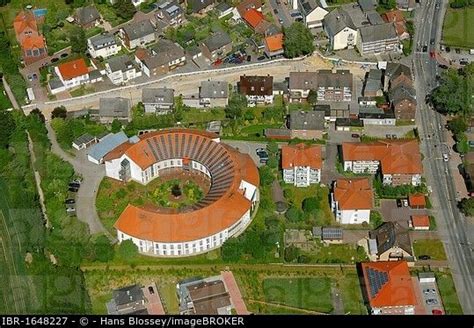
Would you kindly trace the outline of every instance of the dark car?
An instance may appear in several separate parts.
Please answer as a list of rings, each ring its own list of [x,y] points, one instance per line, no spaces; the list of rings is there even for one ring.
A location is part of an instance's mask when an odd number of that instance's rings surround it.
[[[439,64],[439,68],[444,69],[448,69],[448,66],[443,64]]]
[[[274,14],[278,14],[278,10],[276,9],[273,10]]]
[[[148,289],[150,293],[150,294],[154,294],[154,290],[152,286],[149,286]]]
[[[420,260],[429,260],[432,258],[428,255],[421,255],[417,258]]]
[[[248,55],[247,57],[247,61],[250,62],[251,60],[251,55]]]
[[[460,54],[461,50],[460,48],[456,48],[455,51],[457,54]]]
[[[435,9],[439,9],[440,8],[440,4],[438,2],[437,4],[436,2]]]
[[[433,37],[430,41],[430,44],[433,45],[435,44],[435,40]]]
[[[422,49],[422,52],[427,52],[428,47],[426,46],[428,45],[424,45]]]
[[[445,50],[448,54],[451,50],[450,47],[446,47]]]
[[[74,192],[75,193],[76,191],[77,193],[79,188],[71,187],[70,186],[68,190],[71,192]]]
[[[80,186],[80,184],[75,182],[71,182],[70,184],[69,182],[69,187],[73,188],[77,188],[77,190]]]
[[[355,133],[350,136],[353,138],[358,138],[361,136],[359,134],[355,134]]]
[[[261,56],[256,59],[259,61],[261,61],[266,59],[266,57],[265,56]]]
[[[469,63],[470,62],[466,59],[464,58],[459,61],[460,65],[468,65]]]
[[[73,199],[66,199],[65,204],[75,204],[75,200]]]

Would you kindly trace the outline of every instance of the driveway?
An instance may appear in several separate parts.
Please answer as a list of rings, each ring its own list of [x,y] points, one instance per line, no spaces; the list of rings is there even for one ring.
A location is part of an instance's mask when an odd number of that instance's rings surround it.
[[[82,176],[83,180],[76,197],[76,214],[78,219],[88,224],[89,228],[91,234],[105,233],[112,239],[114,239],[103,226],[98,216],[96,209],[96,196],[100,183],[105,175],[105,171],[104,166],[96,165],[88,161],[85,151],[77,152],[77,156],[74,157],[62,150],[62,149],[57,142],[55,133],[51,126],[49,121],[47,121],[46,125],[48,132],[48,136],[51,142],[51,151],[58,156],[72,165],[76,173],[77,174]]]
[[[288,27],[292,24],[294,20],[292,18],[289,13],[288,7],[283,3],[285,1],[281,0],[279,1],[275,0],[271,0],[269,1],[270,5],[270,9],[272,13],[272,14],[275,18],[275,21],[281,21],[280,25],[284,27]],[[277,10],[277,14],[276,15],[274,11],[275,9]]]
[[[250,156],[254,161],[258,167],[264,165],[260,163],[260,160],[256,153],[256,149],[258,148],[262,148],[266,149],[267,144],[266,143],[258,142],[244,141],[228,140],[221,140],[222,142],[231,146],[235,148],[241,152],[245,154],[249,154]]]
[[[429,215],[429,209],[413,209],[409,207],[400,207],[402,208],[397,207],[396,200],[389,199],[381,200],[380,212],[385,222],[393,221],[391,222],[398,222],[402,227],[408,228],[408,221],[412,215]]]
[[[337,171],[336,167],[338,148],[337,144],[331,142],[326,144],[325,148],[325,152],[322,171],[321,176],[321,182],[328,186],[332,184],[332,182],[341,176]]]
[[[397,136],[397,138],[401,138],[405,136],[408,132],[412,131],[416,126],[415,125],[399,126],[389,126],[383,125],[385,126],[373,125],[365,125],[364,128],[364,132],[367,136],[383,138],[386,138],[387,133],[388,134]]]

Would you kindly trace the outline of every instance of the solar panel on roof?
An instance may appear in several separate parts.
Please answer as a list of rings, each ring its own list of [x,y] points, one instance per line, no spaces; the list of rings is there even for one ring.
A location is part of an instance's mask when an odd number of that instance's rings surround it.
[[[381,272],[377,270],[368,267],[367,271],[369,284],[370,286],[370,293],[372,298],[376,296],[380,290],[388,281],[388,276],[387,272]]]

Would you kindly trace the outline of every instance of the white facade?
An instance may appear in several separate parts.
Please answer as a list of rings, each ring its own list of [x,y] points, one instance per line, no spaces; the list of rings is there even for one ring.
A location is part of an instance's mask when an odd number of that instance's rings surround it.
[[[67,80],[64,79],[61,74],[58,67],[56,65],[55,70],[56,74],[59,78],[63,84],[65,89],[70,89],[79,86],[83,84],[89,83],[89,73],[75,77],[71,79]]]
[[[88,51],[92,58],[96,58],[101,57],[105,59],[106,58],[113,56],[117,54],[121,51],[121,45],[115,42],[105,46],[103,48],[97,49],[94,48],[89,38],[88,40]]]
[[[126,71],[119,70],[114,72],[111,71],[110,67],[107,62],[106,65],[106,72],[108,77],[111,81],[113,84],[118,85],[126,83],[129,81],[139,77],[142,76],[142,71],[139,70],[132,66],[131,68],[126,70]]]
[[[249,107],[250,106],[258,104],[272,104],[274,99],[274,95],[273,94],[271,95],[260,96],[254,95],[248,95],[246,96]]]
[[[344,170],[359,174],[365,173],[374,174],[376,173],[379,167],[379,161],[372,161],[368,160],[370,161],[344,161]]]
[[[364,125],[384,125],[395,126],[396,124],[396,119],[394,118],[364,118],[360,119],[364,122]]]
[[[304,21],[306,25],[308,28],[312,28],[321,27],[322,25],[322,21],[327,14],[328,14],[328,11],[321,7],[317,7],[307,15],[304,17]]]
[[[421,174],[414,174],[412,175],[411,175],[409,183],[414,186],[418,186],[420,185],[422,181],[422,177]],[[383,183],[386,184],[391,185],[393,181],[393,180],[397,178],[397,175],[387,174],[383,174]]]
[[[315,169],[308,167],[304,167],[298,166],[291,169],[283,169],[283,178],[286,183],[292,184],[297,187],[307,187],[311,184],[319,183],[321,178],[321,169]]]
[[[392,314],[405,315],[413,315],[415,314],[415,310],[414,306],[409,305],[407,306],[392,307],[378,308],[372,308],[371,310],[371,314],[374,315],[382,315],[386,313]]]
[[[331,206],[332,210],[335,215],[336,221],[342,224],[361,224],[365,222],[369,224],[370,218],[370,209],[343,209],[345,210],[339,208],[339,202],[335,200],[334,193],[331,193]]]
[[[358,34],[357,36],[357,31],[348,27],[346,27],[335,35],[334,36],[330,41],[331,41],[332,49],[335,50],[339,50],[347,48],[353,48],[356,46],[357,40]]]

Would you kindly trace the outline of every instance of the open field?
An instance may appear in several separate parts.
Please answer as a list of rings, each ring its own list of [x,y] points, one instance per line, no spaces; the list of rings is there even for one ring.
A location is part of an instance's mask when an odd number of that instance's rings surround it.
[[[447,273],[442,273],[440,272],[436,275],[438,287],[443,303],[445,310],[447,314],[462,314],[462,309],[459,301],[451,274]]]
[[[468,8],[454,9],[449,8],[447,11],[444,22],[442,40],[445,45],[450,46],[464,48],[474,48],[474,7],[466,7]]]
[[[430,240],[417,240],[413,242],[414,254],[418,257],[421,255],[426,255],[430,256],[432,260],[447,260],[446,255],[444,249],[443,243],[439,240]]]

